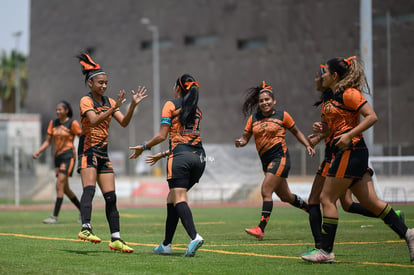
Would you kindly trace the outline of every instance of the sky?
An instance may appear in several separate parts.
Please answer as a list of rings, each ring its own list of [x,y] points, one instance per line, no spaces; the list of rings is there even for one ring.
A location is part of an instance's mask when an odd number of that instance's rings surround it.
[[[0,55],[4,51],[8,54],[17,47],[19,52],[23,53],[25,55],[29,55],[29,49],[30,27],[29,29],[30,21],[30,0],[0,0]],[[21,36],[18,38],[12,34],[17,32],[21,32]]]

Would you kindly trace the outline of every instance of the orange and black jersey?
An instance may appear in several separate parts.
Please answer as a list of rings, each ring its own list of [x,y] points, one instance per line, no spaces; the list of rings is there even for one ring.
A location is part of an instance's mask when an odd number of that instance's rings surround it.
[[[332,139],[341,134],[349,131],[354,128],[359,124],[360,120],[360,113],[359,111],[363,105],[367,103],[367,101],[364,97],[361,92],[353,88],[349,88],[342,92],[338,92],[333,95],[333,100],[327,101],[324,105],[322,109],[322,115],[328,126],[329,130],[329,134],[328,136]],[[362,134],[358,136],[355,136],[352,140],[353,145],[357,144],[362,137]]]
[[[162,116],[161,123],[167,124],[171,126],[169,133],[169,146],[171,153],[179,145],[186,145],[199,148],[202,148],[202,143],[200,133],[200,123],[202,118],[202,114],[199,108],[197,106],[194,122],[190,125],[183,126],[180,122],[179,118],[179,114],[181,110],[182,102],[182,98],[176,98],[165,103],[162,112]]]
[[[283,152],[287,152],[286,140],[285,142],[286,129],[290,129],[296,125],[292,117],[285,111],[275,111],[272,115],[268,116],[263,116],[261,112],[251,115],[247,121],[244,131],[253,134],[254,138],[255,138],[256,148],[260,156],[261,156],[270,150],[277,145],[281,145]]]
[[[322,105],[322,112],[325,107],[331,104],[334,99],[333,98],[333,93],[331,89],[329,89],[323,92]],[[327,135],[324,140],[327,147],[328,145],[329,147],[330,142],[332,138],[331,136]],[[323,117],[323,114],[322,115]]]
[[[55,156],[58,156],[63,153],[69,150],[74,151],[74,147],[73,143],[75,135],[80,135],[81,131],[79,123],[75,119],[70,119],[63,123],[60,122],[58,118],[54,120],[51,120],[48,126],[47,133],[48,135],[52,136],[54,144],[54,148]]]
[[[106,111],[116,104],[115,100],[112,99],[106,96],[102,96],[102,105],[94,100],[91,93],[81,98],[80,103],[80,112],[81,118],[82,132],[79,143],[79,149],[78,147],[79,154],[82,154],[90,152],[101,154],[105,157],[107,155],[108,131],[111,119],[113,115],[110,116],[96,126],[92,125],[86,115],[87,112],[94,112],[98,115]],[[119,112],[119,109],[115,110]]]

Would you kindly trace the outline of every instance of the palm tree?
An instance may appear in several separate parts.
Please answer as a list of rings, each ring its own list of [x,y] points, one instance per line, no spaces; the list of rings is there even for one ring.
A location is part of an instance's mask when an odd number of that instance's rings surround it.
[[[26,95],[27,87],[27,69],[26,58],[24,55],[13,50],[9,56],[3,51],[0,62],[0,105],[0,111],[6,113],[12,113],[16,112],[15,108],[16,92],[15,94],[16,86],[16,60],[19,68],[20,88],[20,107],[24,101]]]

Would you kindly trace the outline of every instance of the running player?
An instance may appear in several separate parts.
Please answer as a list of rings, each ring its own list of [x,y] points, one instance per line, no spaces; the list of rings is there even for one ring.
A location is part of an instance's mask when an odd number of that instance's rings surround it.
[[[105,200],[105,205],[106,215],[110,230],[111,236],[110,249],[130,253],[134,250],[125,244],[120,235],[120,229],[119,214],[116,203],[117,199],[115,191],[115,184],[114,173],[110,159],[108,157],[108,131],[112,116],[122,127],[126,127],[129,123],[136,107],[146,96],[146,87],[138,87],[137,92],[132,91],[132,100],[125,117],[120,110],[120,106],[126,101],[125,96],[125,91],[121,90],[118,94],[116,101],[104,95],[108,84],[108,79],[106,73],[101,69],[100,65],[95,63],[87,53],[83,53],[77,56],[82,66],[82,72],[85,76],[85,81],[91,92],[80,99],[80,110],[82,129],[78,150],[78,171],[81,176],[83,187],[83,193],[81,199],[82,228],[77,238],[95,243],[101,242],[101,239],[94,234],[92,230],[91,223],[92,204],[97,182]]]
[[[169,149],[165,152],[148,157],[146,161],[153,166],[160,158],[168,156],[167,171],[167,179],[169,187],[169,193],[167,197],[167,215],[165,227],[165,237],[162,243],[153,249],[153,253],[166,255],[171,254],[172,248],[172,242],[179,219],[180,219],[187,233],[191,239],[184,256],[189,257],[195,256],[196,251],[204,244],[204,239],[197,233],[193,219],[193,215],[187,202],[187,192],[198,182],[204,171],[205,167],[205,154],[202,144],[200,133],[200,124],[202,117],[202,113],[198,107],[199,89],[199,85],[190,74],[184,74],[177,79],[174,88],[174,99],[167,101],[164,105],[162,112],[161,126],[158,134],[154,136],[151,140],[138,146],[130,147],[134,152],[129,158],[134,159],[140,156],[142,152],[164,141],[169,135]]]
[[[235,140],[235,147],[244,147],[248,142],[253,134],[257,150],[261,160],[262,166],[265,176],[261,188],[261,193],[263,201],[262,207],[261,218],[259,225],[245,230],[249,234],[261,240],[264,238],[264,231],[273,209],[273,200],[272,195],[274,191],[283,202],[287,202],[296,207],[308,212],[308,205],[298,196],[291,193],[286,179],[287,179],[290,168],[290,159],[288,150],[285,139],[286,130],[289,130],[297,139],[301,143],[305,146],[309,155],[313,156],[315,152],[303,134],[296,125],[292,117],[285,111],[279,111],[275,109],[276,101],[272,87],[267,85],[264,80],[261,86],[250,88],[243,106],[243,111],[245,116],[249,116],[242,137]]]
[[[338,212],[336,206],[336,202],[343,193],[349,188],[365,208],[381,219],[395,232],[402,238],[406,240],[409,249],[411,262],[414,260],[414,229],[408,229],[404,222],[399,218],[391,206],[377,197],[368,167],[368,151],[363,138],[362,133],[373,125],[377,120],[376,114],[361,92],[365,88],[369,91],[364,71],[355,56],[347,58],[333,58],[326,63],[322,83],[323,87],[333,90],[333,100],[322,109],[322,121],[313,124],[313,131],[331,137],[330,144],[333,156],[323,187],[320,198],[323,210],[322,237],[319,251],[315,253],[303,255],[302,259],[312,262],[334,262],[333,248],[338,222]],[[360,122],[360,114],[364,117]]]
[[[63,200],[64,193],[68,197],[75,206],[80,210],[80,203],[74,192],[70,188],[67,178],[72,176],[74,167],[76,154],[73,142],[75,137],[80,135],[81,131],[78,121],[72,118],[73,112],[70,104],[65,101],[61,101],[56,106],[56,112],[57,118],[50,121],[47,130],[47,135],[46,139],[38,150],[33,153],[33,158],[38,159],[39,155],[51,145],[53,140],[54,146],[54,157],[56,181],[56,188],[57,196],[53,213],[51,216],[43,220],[43,223],[48,224],[54,224],[58,223],[58,217]]]
[[[320,141],[325,140],[325,150],[324,159],[318,169],[314,178],[310,195],[308,200],[309,212],[309,221],[312,233],[315,243],[315,247],[310,249],[304,255],[315,253],[320,249],[321,235],[322,214],[320,208],[320,201],[319,199],[322,189],[332,158],[332,150],[330,146],[330,137],[326,137],[321,133],[308,136],[309,141],[312,147],[315,147]],[[373,213],[364,208],[360,203],[353,201],[352,197],[352,193],[350,189],[348,189],[340,198],[342,207],[346,212],[360,214],[369,217],[376,217]],[[321,99],[313,105],[318,106],[322,104],[322,110],[326,105],[330,104],[333,99],[333,94],[331,90],[322,87],[322,75],[324,72],[324,65],[320,65],[320,69],[317,74],[315,80],[316,90],[321,92]],[[397,215],[404,221],[404,214],[400,210],[396,210]]]

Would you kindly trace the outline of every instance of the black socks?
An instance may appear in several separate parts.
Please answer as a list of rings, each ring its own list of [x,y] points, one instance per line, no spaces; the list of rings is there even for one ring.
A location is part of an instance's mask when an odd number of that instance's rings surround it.
[[[264,232],[264,230],[269,220],[270,216],[272,212],[273,206],[273,201],[263,201],[262,207],[261,218],[260,222],[258,226],[261,228],[262,232]]]
[[[90,224],[92,209],[92,201],[95,193],[96,187],[94,186],[88,186],[83,189],[83,192],[80,203],[81,204],[82,224]]]
[[[187,233],[190,237],[192,240],[196,237],[197,231],[196,233],[195,225],[193,219],[192,213],[186,201],[182,202],[180,202],[176,204],[176,210],[179,217]]]

